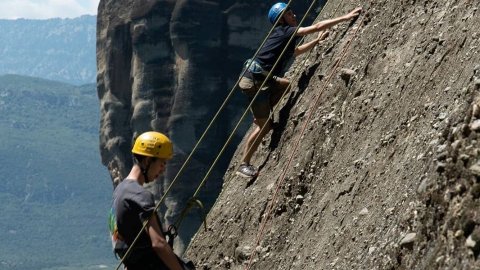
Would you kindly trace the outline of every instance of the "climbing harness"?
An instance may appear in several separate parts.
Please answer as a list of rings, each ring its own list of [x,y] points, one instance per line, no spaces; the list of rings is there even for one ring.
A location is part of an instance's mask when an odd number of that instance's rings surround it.
[[[267,70],[263,69],[263,67],[254,59],[247,59],[244,64],[244,66],[247,70],[253,74],[257,75],[261,75],[267,77],[267,76],[269,73]]]
[[[128,245],[124,242],[123,238],[118,231],[114,209],[112,208],[109,214],[109,229],[111,238],[112,246],[112,250],[116,258],[118,259],[126,257],[127,251],[129,249]],[[167,242],[169,246],[173,249],[174,244],[174,240],[178,235],[178,231],[176,225],[169,225],[168,229],[165,231],[163,233]]]

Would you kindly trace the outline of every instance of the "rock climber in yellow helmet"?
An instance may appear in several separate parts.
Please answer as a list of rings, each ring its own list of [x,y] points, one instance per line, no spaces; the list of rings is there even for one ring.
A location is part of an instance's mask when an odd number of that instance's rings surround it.
[[[144,188],[142,184],[154,181],[165,170],[166,162],[173,157],[173,146],[171,140],[163,134],[158,132],[150,131],[142,134],[136,139],[132,150],[134,160],[134,164],[129,174],[116,188],[114,192],[114,206],[118,231],[128,247],[132,244],[138,233],[142,230],[143,222],[148,221],[146,228],[142,231],[139,239],[135,244],[131,252],[127,256],[124,263],[128,270],[152,270],[164,269],[179,270],[184,269],[180,262],[167,242],[157,215],[154,213],[155,205],[153,194]]]

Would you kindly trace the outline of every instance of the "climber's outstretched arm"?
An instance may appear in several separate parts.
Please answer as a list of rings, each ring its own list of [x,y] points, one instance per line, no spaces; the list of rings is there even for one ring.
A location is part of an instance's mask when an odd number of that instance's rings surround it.
[[[304,27],[300,27],[297,32],[296,36],[304,36],[309,34],[326,30],[330,28],[339,23],[350,20],[351,19],[358,16],[362,10],[362,9],[363,8],[359,7],[352,11],[342,16],[332,19],[321,21],[310,26]]]

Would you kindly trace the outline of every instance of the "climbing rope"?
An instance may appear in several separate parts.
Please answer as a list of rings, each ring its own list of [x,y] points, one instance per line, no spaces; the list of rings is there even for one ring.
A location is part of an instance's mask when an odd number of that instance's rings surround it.
[[[196,190],[192,196],[192,200],[196,199],[201,189],[205,184],[213,169],[223,153],[233,137],[236,131],[247,114],[249,109],[252,105],[258,95],[259,95],[260,91],[257,91],[253,98],[240,118],[221,149],[219,153],[215,159],[204,177],[198,186]],[[273,71],[277,66],[280,60],[285,53],[289,45],[294,39],[299,28],[298,27],[290,38],[282,51],[268,74],[262,83],[259,89],[263,88],[267,81],[267,78],[271,77]],[[304,21],[312,9],[317,0],[314,0],[298,25],[302,25]]]
[[[313,51],[313,47],[304,58],[302,65],[297,65],[295,68],[294,74],[291,78],[296,78],[304,66],[309,57]],[[185,207],[177,221],[175,223],[178,229],[187,212],[192,209],[191,205],[187,205],[187,207]],[[208,177],[208,174],[202,181],[202,183],[198,187],[196,191],[194,196],[189,201],[195,200],[199,200],[196,197],[204,183]],[[329,2],[327,1],[318,14],[314,21],[316,21],[322,14]],[[288,88],[292,85],[293,80],[290,80],[286,92],[285,90],[280,99],[281,101],[285,97],[288,92]],[[206,223],[206,217],[205,212],[203,207],[198,207],[202,212],[202,220]],[[269,116],[270,118],[275,111],[280,105],[280,102],[274,106]],[[222,190],[227,190],[231,181],[227,181]],[[299,43],[300,45],[305,40],[306,36],[303,36]],[[262,126],[260,133],[264,130],[265,126]],[[215,201],[212,208],[216,205],[218,201]],[[339,7],[338,5],[334,12],[335,14]],[[215,164],[210,167],[211,170]],[[206,226],[204,223],[204,225],[206,231]],[[246,110],[248,112],[248,106]],[[249,149],[246,151],[250,151],[250,147]]]
[[[159,208],[161,204],[165,199],[167,195],[171,190],[173,186],[181,175],[194,154],[208,132],[211,128],[213,124],[217,119],[219,115],[226,105],[226,104],[233,94],[238,85],[240,80],[244,75],[247,69],[245,68],[241,73],[235,84],[232,88],[222,104],[197,142],[177,173],[173,180],[171,182],[158,202],[156,203],[154,211],[151,218],[155,215]],[[148,222],[148,220],[143,223],[142,228],[137,235],[125,254],[121,259],[115,270],[118,270],[121,266],[125,259],[131,252],[134,246],[138,241],[141,235],[142,231],[144,231]],[[280,20],[277,20],[272,27],[253,56],[252,59],[256,57],[270,35],[278,24]],[[293,0],[289,0],[287,6],[288,8]],[[286,9],[280,14],[279,18],[281,18]]]
[[[333,76],[336,72],[340,64],[345,57],[349,49],[351,44],[362,24],[365,18],[365,15],[363,15],[358,27],[353,34],[351,38],[342,52],[340,59],[336,61],[332,70],[332,71],[323,85],[317,97],[314,99],[313,106],[311,106],[309,110],[310,112],[299,135],[289,159],[285,168],[282,173],[280,179],[277,183],[276,188],[274,194],[265,214],[261,224],[260,229],[256,237],[255,246],[259,245],[264,233],[266,225],[271,216],[272,210],[276,204],[276,200],[280,189],[285,179],[286,173],[292,162],[295,155],[294,154],[297,150],[300,143],[307,127],[315,111],[314,108],[317,107],[321,96],[329,82]],[[254,254],[252,253],[250,256],[249,262],[245,269],[248,270],[252,267]]]

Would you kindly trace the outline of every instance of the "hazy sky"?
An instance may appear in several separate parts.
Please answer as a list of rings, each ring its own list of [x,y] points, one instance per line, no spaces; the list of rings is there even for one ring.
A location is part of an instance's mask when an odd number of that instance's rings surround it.
[[[0,0],[0,19],[15,19],[19,18],[38,19],[42,19],[58,17],[63,18],[72,18],[87,14],[96,15],[98,4],[100,0]]]

